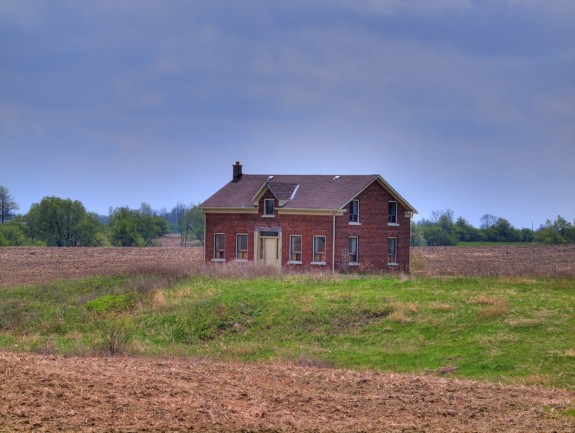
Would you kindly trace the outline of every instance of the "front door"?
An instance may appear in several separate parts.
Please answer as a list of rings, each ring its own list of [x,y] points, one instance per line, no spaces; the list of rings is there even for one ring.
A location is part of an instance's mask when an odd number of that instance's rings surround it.
[[[279,252],[278,245],[279,247],[278,237],[261,237],[260,252],[260,257],[264,264],[268,266],[280,267]]]

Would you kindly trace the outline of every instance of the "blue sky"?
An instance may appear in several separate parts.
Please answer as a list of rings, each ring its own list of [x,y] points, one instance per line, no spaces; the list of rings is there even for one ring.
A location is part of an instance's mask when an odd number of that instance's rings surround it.
[[[143,201],[157,209],[173,207],[177,203],[200,203],[231,179],[232,164],[239,159],[246,173],[281,174],[380,174],[420,212],[416,219],[429,218],[433,210],[451,209],[477,227],[484,213],[506,218],[517,228],[537,226],[560,215],[572,221],[575,217],[575,5],[572,0],[307,0],[303,1],[97,0],[2,0],[0,8],[0,185],[7,187],[23,213],[47,195],[80,200],[88,210],[106,215],[110,207],[127,206],[137,209]]]

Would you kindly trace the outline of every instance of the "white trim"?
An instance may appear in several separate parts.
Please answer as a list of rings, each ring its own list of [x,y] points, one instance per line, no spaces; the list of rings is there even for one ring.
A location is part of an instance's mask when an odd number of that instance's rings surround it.
[[[398,223],[388,223],[387,225],[391,227],[398,227],[401,225]]]

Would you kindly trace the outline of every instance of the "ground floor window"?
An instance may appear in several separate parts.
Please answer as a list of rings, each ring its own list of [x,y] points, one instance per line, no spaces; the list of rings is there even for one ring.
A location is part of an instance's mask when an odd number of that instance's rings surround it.
[[[388,264],[397,264],[397,238],[388,238]]]
[[[290,238],[290,254],[289,258],[290,262],[295,263],[302,263],[302,235],[291,235]]]
[[[313,241],[313,262],[316,263],[322,263],[322,264],[326,263],[326,236],[314,236]]]
[[[349,237],[348,254],[348,260],[349,264],[356,264],[359,262],[358,257],[358,237],[356,236],[352,236],[354,237]]]
[[[215,234],[214,237],[214,245],[213,258],[217,260],[224,260],[225,258],[225,234]]]
[[[248,235],[246,234],[237,234],[236,237],[236,259],[239,260],[248,260]]]

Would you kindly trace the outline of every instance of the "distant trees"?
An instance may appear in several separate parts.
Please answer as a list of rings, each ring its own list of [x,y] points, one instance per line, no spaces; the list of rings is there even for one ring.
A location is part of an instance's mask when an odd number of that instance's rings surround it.
[[[95,214],[88,213],[81,202],[74,200],[51,197],[44,197],[40,203],[33,204],[28,214],[24,217],[25,229],[29,238],[45,242],[49,246],[100,246],[103,241],[103,228],[99,223]]]
[[[148,203],[142,203],[140,210],[131,210],[127,207],[116,208],[111,214],[109,220],[109,237],[112,245],[125,247],[148,246],[153,245],[153,241],[168,232],[168,223],[164,218],[155,214]]]
[[[14,200],[9,192],[8,188],[0,185],[0,222],[3,224],[15,216],[14,211],[19,209],[18,204]]]
[[[415,246],[422,245],[442,245],[446,246],[455,245],[459,242],[531,242],[535,241],[546,244],[575,243],[575,225],[560,216],[553,222],[549,220],[536,231],[529,229],[515,229],[507,219],[488,214],[483,215],[480,219],[481,227],[476,229],[461,216],[453,223],[453,211],[449,210],[433,211],[430,220],[425,219],[411,224],[411,245]]]
[[[180,234],[180,242],[181,246],[187,246],[190,241],[195,240],[199,241],[203,244],[204,228],[203,215],[200,208],[196,205],[187,205],[181,202],[176,204],[169,213],[165,212],[165,217],[172,227],[174,231]]]
[[[535,239],[539,242],[547,244],[554,244],[575,243],[575,220],[573,224],[563,218],[559,215],[554,221],[548,220],[546,222],[535,234]]]

